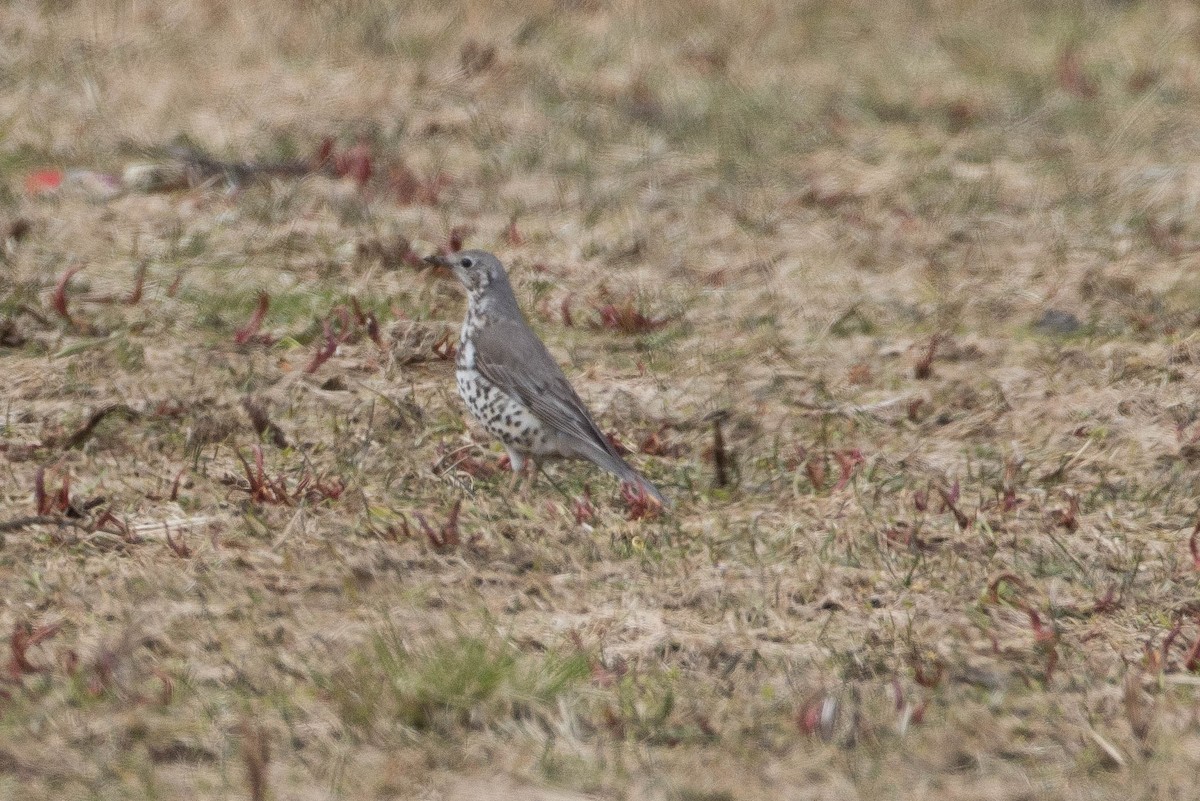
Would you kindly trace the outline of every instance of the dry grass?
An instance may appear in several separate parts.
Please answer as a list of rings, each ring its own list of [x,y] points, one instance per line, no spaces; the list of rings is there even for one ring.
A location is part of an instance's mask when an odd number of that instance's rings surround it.
[[[0,521],[36,515],[70,524],[12,525],[0,535],[0,628],[12,646],[0,688],[0,796],[29,798],[643,798],[685,801],[764,798],[1050,799],[1187,797],[1199,776],[1197,556],[1188,550],[1200,486],[1198,396],[1200,12],[1187,2],[788,3],[781,0],[408,5],[364,3],[13,3],[0,10],[0,217],[8,233],[0,264]],[[532,320],[636,463],[676,501],[671,515],[634,520],[612,481],[579,465],[559,465],[527,502],[508,497],[498,448],[465,424],[446,359],[463,306],[457,287],[405,257],[445,244],[452,233],[503,255]],[[220,183],[99,200],[79,185],[36,196],[22,182],[39,166],[119,170],[154,147],[185,142],[232,161],[305,158],[334,136],[347,177],[267,178],[230,191]]]

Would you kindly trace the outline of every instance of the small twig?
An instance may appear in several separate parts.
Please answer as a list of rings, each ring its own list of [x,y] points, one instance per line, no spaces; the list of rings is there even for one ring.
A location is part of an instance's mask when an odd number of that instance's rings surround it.
[[[242,406],[246,413],[256,434],[261,438],[264,434],[268,435],[272,443],[277,447],[282,449],[288,447],[288,439],[280,426],[270,419],[267,409],[261,402],[248,395],[242,399]]]
[[[891,398],[871,404],[859,405],[852,405],[848,404],[835,406],[818,404],[804,401],[798,401],[794,404],[811,414],[830,415],[837,415],[847,417],[852,417],[856,415],[870,414],[910,401],[913,397],[906,395]]]
[[[98,425],[109,415],[116,412],[120,412],[129,420],[138,418],[138,413],[127,405],[123,404],[111,404],[95,411],[88,419],[83,426],[64,440],[62,446],[64,450],[70,450],[81,446],[89,439]]]
[[[131,527],[131,532],[135,534],[149,533],[167,528],[179,532],[215,523],[217,518],[206,516],[198,516],[189,518],[176,518],[137,524]]]
[[[435,475],[440,475],[445,472],[452,470],[465,459],[457,459],[458,455],[479,447],[474,441],[454,449],[444,454],[435,462],[431,468]],[[456,461],[450,462],[451,459]]]
[[[271,551],[277,551],[289,539],[294,529],[297,529],[297,522],[302,534],[305,528],[305,506],[300,506],[279,536],[271,545]]]
[[[176,537],[172,537],[170,526],[164,525],[164,535],[167,546],[179,557],[185,559],[190,558],[192,554],[191,548],[186,543],[183,539],[182,534]]]
[[[235,186],[243,184],[249,180],[261,176],[301,177],[315,172],[314,166],[306,161],[264,162],[234,162],[218,160],[195,148],[187,147],[168,147],[165,153],[179,162],[197,178],[200,184],[216,179],[223,179]]]
[[[721,424],[726,415],[723,413],[713,416],[713,457],[715,472],[714,485],[720,489],[729,485],[728,468],[728,454],[725,444]]]
[[[16,531],[32,526],[54,524],[61,526],[70,522],[59,516],[49,515],[36,515],[12,519],[7,521],[0,522],[0,533]]]
[[[19,311],[31,317],[44,327],[49,328],[53,325],[50,319],[43,314],[37,309],[28,304],[21,304],[18,308]]]

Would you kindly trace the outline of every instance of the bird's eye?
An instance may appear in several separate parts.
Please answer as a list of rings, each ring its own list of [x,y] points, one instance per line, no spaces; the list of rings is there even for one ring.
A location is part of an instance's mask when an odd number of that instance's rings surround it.
[[[461,261],[462,267],[467,269],[471,268],[474,264],[473,260],[468,257],[464,257]]]

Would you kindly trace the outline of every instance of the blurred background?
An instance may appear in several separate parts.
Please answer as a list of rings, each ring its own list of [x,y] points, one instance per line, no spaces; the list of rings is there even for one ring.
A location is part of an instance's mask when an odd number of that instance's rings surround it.
[[[1191,4],[1126,2],[621,4],[585,1],[529,4],[223,3],[16,3],[4,8],[3,164],[10,208],[21,201],[22,179],[43,166],[102,172],[67,177],[107,185],[149,149],[188,145],[222,161],[313,161],[325,142],[360,159],[358,169],[375,232],[440,244],[455,225],[474,230],[468,244],[493,247],[511,222],[539,259],[564,257],[686,282],[757,260],[781,267],[808,292],[832,292],[882,326],[932,314],[936,322],[1036,323],[1049,296],[1082,323],[1105,327],[1166,325],[1147,309],[1064,308],[1102,295],[1128,308],[1133,281],[1187,305],[1196,288],[1172,270],[1144,276],[1149,263],[1178,258],[1193,245],[1195,12]],[[292,221],[317,200],[259,192],[251,202],[263,224]],[[142,225],[147,254],[164,226],[204,227],[175,211]],[[779,312],[821,326],[826,309],[789,301]],[[95,257],[77,237],[86,220],[69,220],[70,236],[54,248]],[[352,198],[337,197],[338,223],[356,224]],[[277,256],[259,243],[249,262]]]

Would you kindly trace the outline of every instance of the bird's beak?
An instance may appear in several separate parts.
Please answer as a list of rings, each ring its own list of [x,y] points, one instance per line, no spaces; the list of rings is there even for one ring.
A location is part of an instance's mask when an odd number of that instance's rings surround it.
[[[433,254],[425,258],[424,262],[431,265],[447,268],[451,267],[450,261],[445,257],[439,254]]]

